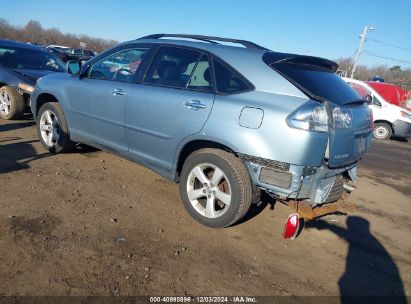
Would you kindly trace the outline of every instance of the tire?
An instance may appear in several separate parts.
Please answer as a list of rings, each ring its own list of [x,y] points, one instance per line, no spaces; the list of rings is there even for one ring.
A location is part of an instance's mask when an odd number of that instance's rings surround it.
[[[381,140],[385,140],[391,138],[393,134],[393,133],[392,129],[390,125],[386,123],[375,123],[373,133],[374,138]]]
[[[6,120],[10,120],[15,119],[22,117],[24,112],[25,104],[23,96],[18,93],[14,88],[8,86],[4,86],[0,88],[0,117]]]
[[[75,143],[70,140],[69,132],[66,120],[63,112],[59,103],[57,102],[49,102],[42,105],[38,113],[37,118],[37,130],[39,138],[44,148],[53,154],[67,152],[71,151],[74,147]]]
[[[185,208],[192,217],[203,225],[214,228],[228,227],[243,218],[249,209],[253,199],[253,188],[249,174],[243,162],[234,155],[222,150],[212,149],[206,148],[194,152],[185,160],[180,177],[180,195]],[[200,169],[204,174],[203,178],[208,178],[202,182],[197,176],[201,174]],[[217,171],[217,176],[225,175],[220,179],[213,179]],[[189,197],[190,192],[191,201]]]

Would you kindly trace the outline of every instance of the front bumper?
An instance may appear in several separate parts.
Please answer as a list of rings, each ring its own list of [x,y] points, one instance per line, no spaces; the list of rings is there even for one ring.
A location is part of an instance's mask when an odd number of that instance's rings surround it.
[[[393,122],[394,131],[394,135],[396,136],[408,138],[411,138],[411,123],[409,123],[405,121],[399,120],[397,120]]]
[[[344,184],[346,178],[356,183],[356,163],[341,168],[333,169],[328,168],[326,163],[319,167],[310,167],[287,164],[282,166],[269,163],[248,157],[242,159],[244,159],[248,167],[253,182],[257,187],[270,193],[283,200],[307,200],[312,207],[326,203],[334,202],[342,196]]]

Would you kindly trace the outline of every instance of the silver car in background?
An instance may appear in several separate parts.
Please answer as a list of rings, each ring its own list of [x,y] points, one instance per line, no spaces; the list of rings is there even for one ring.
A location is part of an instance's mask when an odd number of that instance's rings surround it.
[[[199,222],[210,227],[227,227],[238,221],[247,213],[251,204],[259,201],[260,191],[264,191],[279,200],[293,207],[306,219],[317,216],[302,215],[300,205],[315,211],[342,198],[344,193],[354,190],[350,183],[356,182],[356,165],[370,146],[373,119],[367,103],[335,73],[337,66],[334,62],[321,58],[274,52],[248,41],[205,36],[157,34],[121,44],[97,56],[81,67],[75,62],[67,63],[72,74],[54,74],[40,79],[31,97],[32,110],[37,123],[38,133],[43,146],[51,152],[56,153],[68,151],[77,143],[83,143],[114,153],[143,165],[180,184],[181,198],[187,211]],[[238,43],[241,47],[224,44],[220,42]]]

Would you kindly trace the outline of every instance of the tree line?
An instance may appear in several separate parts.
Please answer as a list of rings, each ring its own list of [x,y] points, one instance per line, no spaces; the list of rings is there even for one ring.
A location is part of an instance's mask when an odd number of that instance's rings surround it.
[[[403,69],[400,65],[389,66],[385,65],[378,65],[371,67],[364,65],[359,65],[356,69],[354,77],[355,79],[364,80],[369,80],[375,76],[379,76],[383,78],[385,82],[394,84],[406,90],[411,90],[411,68],[407,68]],[[339,70],[343,76],[350,77],[353,65],[353,61],[352,58],[340,58],[336,60],[339,66]]]
[[[63,33],[57,28],[44,29],[38,21],[31,20],[23,27],[14,26],[4,19],[0,19],[0,38],[40,44],[43,45],[52,45],[50,44],[61,45],[76,48],[80,48],[80,42],[85,42],[88,49],[98,52],[101,52],[108,48],[118,44],[118,41],[90,37],[83,34],[78,35],[69,33]],[[403,69],[400,65],[395,65],[390,67],[386,65],[381,65],[370,67],[363,65],[359,65],[356,70],[355,74],[355,78],[361,80],[368,80],[377,75],[384,78],[385,82],[392,83],[401,87],[406,90],[411,90],[411,68]],[[339,69],[343,75],[349,76],[353,65],[352,58],[340,58],[335,61],[340,65]]]
[[[83,34],[78,35],[69,33],[68,34],[60,32],[60,30],[56,28],[44,29],[38,21],[30,20],[25,26],[21,27],[11,25],[7,20],[0,18],[0,38],[32,43],[43,45],[60,45],[75,48],[80,48],[80,42],[86,42],[86,48],[97,52],[101,52],[108,48],[118,44],[118,41],[90,37]]]

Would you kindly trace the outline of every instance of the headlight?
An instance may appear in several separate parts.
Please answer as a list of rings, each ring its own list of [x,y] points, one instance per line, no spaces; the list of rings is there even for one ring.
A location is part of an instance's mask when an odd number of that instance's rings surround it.
[[[400,111],[401,116],[403,117],[411,120],[411,115],[406,112],[402,111]]]
[[[291,114],[287,119],[287,123],[290,127],[303,130],[309,131],[324,132],[328,132],[328,117],[327,112],[325,106],[319,103],[315,102],[308,102]]]
[[[18,88],[28,93],[32,93],[33,92],[35,88],[34,87],[27,84],[21,83],[19,83],[18,86]]]

